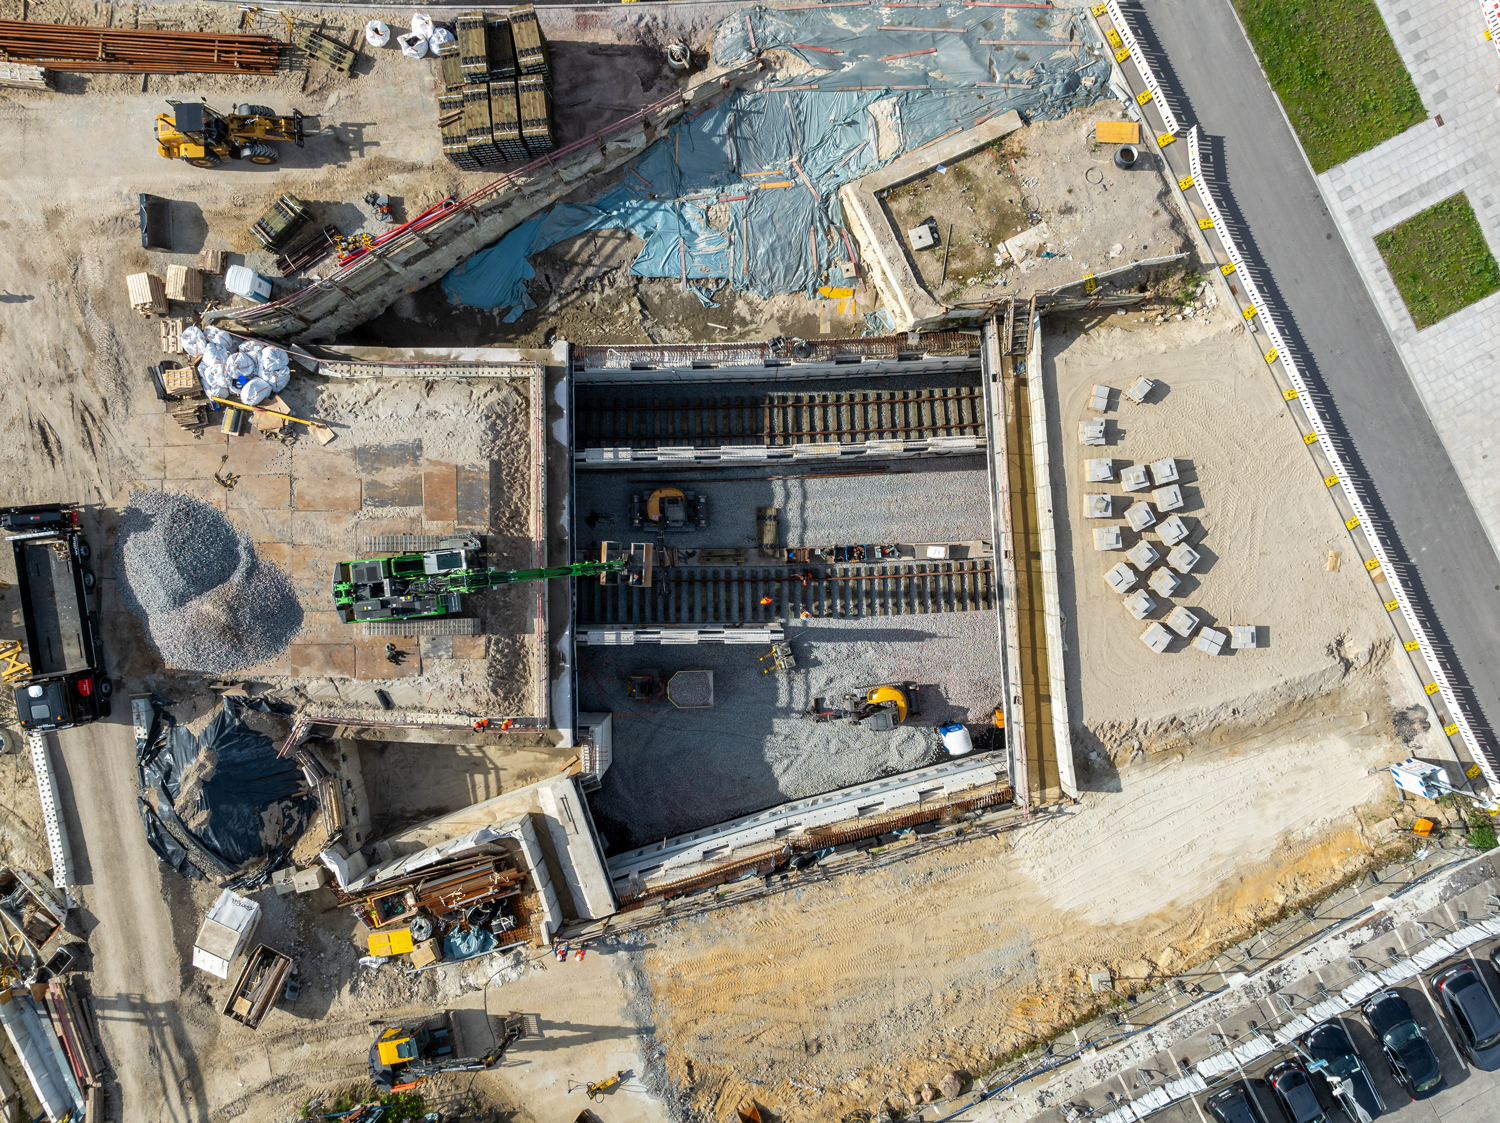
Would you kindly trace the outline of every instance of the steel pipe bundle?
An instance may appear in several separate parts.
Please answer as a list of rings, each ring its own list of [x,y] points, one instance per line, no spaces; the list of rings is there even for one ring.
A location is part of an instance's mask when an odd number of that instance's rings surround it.
[[[216,73],[271,74],[280,66],[284,45],[269,36],[85,27],[0,20],[0,58],[8,62],[42,66],[61,71],[131,73]]]

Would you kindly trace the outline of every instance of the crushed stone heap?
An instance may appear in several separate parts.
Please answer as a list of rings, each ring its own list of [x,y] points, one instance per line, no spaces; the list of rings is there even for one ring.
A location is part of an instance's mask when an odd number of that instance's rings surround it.
[[[114,569],[123,603],[145,622],[151,638],[168,667],[221,675],[263,663],[282,653],[303,625],[303,612],[286,574],[273,564],[259,560],[248,537],[218,511],[191,497],[153,491],[133,492],[118,529]]]

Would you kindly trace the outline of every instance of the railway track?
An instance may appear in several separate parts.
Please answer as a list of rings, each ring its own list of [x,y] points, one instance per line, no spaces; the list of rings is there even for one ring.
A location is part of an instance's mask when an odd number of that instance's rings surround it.
[[[766,623],[800,618],[805,611],[813,618],[848,618],[991,610],[995,603],[992,560],[986,559],[877,565],[696,567],[657,569],[652,588],[600,584],[589,579],[578,580],[576,618],[579,625],[637,625]]]
[[[728,445],[788,445],[823,442],[854,444],[875,440],[985,435],[983,393],[978,385],[918,388],[909,390],[678,396],[661,395],[643,387],[627,395],[580,390],[576,436],[580,448],[714,447]]]

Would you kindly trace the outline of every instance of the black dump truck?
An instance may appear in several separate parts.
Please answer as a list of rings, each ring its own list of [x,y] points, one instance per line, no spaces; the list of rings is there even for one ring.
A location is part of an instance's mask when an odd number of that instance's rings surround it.
[[[52,731],[89,723],[110,716],[111,685],[105,676],[98,614],[88,606],[95,576],[85,566],[91,551],[81,531],[75,506],[53,504],[24,507],[0,508],[0,525],[13,549],[25,637],[25,658],[30,666],[29,676],[14,685],[14,698],[21,725],[27,731]]]

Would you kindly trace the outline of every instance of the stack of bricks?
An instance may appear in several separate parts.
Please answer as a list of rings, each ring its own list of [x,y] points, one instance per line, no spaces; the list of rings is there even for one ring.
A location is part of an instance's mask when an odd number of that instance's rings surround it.
[[[457,166],[471,171],[542,156],[555,148],[551,118],[551,77],[544,43],[533,7],[527,4],[499,17],[488,17],[481,10],[464,13],[455,22],[458,37],[438,50],[443,92],[438,100],[444,155]]]

